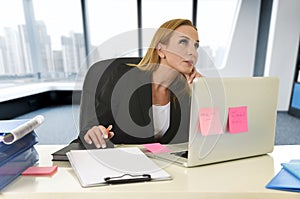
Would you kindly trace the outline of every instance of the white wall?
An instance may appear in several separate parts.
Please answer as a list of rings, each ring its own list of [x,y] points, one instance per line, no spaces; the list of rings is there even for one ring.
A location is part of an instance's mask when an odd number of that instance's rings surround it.
[[[290,99],[295,68],[296,66],[296,55],[298,51],[298,45],[300,34],[300,0],[273,0],[273,9],[271,19],[270,33],[269,37],[268,46],[268,50],[266,59],[265,72],[265,76],[278,76],[280,79],[280,86],[279,95],[278,110],[288,110]]]
[[[213,77],[211,76],[222,77],[246,77],[253,76],[254,67],[255,61],[256,43],[257,39],[258,27],[260,8],[260,0],[240,0],[239,11],[236,17],[234,26],[233,31],[231,34],[231,43],[227,45],[229,45],[229,50],[227,53],[227,58],[223,67],[222,68],[218,67],[216,68],[213,62],[209,58],[205,58],[206,53],[201,54],[202,51],[199,52],[199,66],[202,66],[198,69],[204,76]]]
[[[280,78],[280,85],[278,106],[278,110],[287,111],[289,106],[296,61],[296,57],[298,50],[298,45],[300,34],[300,0],[273,0],[271,20],[265,67],[265,76],[276,76]],[[222,77],[234,77],[253,76],[258,26],[260,7],[260,0],[242,0],[240,12],[237,19],[235,32],[233,33],[232,41],[227,61],[224,68],[218,70],[219,75]]]
[[[228,53],[228,57],[224,68],[220,69],[219,72],[222,77],[234,77],[251,76],[253,75],[255,59],[256,45],[257,38],[258,26],[260,7],[260,0],[241,0],[240,11],[237,17],[236,26],[235,30],[232,36],[232,41],[230,45],[230,49]]]

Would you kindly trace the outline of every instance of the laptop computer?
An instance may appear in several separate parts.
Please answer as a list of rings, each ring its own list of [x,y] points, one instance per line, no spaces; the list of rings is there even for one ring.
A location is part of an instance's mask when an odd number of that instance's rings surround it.
[[[158,154],[147,153],[148,156],[168,161],[186,167],[191,167],[238,159],[266,154],[273,151],[275,134],[279,81],[277,77],[244,77],[240,78],[198,78],[193,81],[190,111],[189,138],[188,143],[165,145],[171,152],[158,153]]]

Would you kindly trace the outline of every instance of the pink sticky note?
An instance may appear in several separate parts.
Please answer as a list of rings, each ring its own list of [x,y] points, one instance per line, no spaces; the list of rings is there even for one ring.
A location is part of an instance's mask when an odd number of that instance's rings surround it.
[[[242,106],[238,107],[233,107],[229,108],[228,115],[228,127],[229,133],[234,134],[244,132],[248,132],[248,125],[247,110],[247,106]]]
[[[149,144],[143,144],[142,146],[146,148],[146,149],[152,153],[156,154],[161,153],[170,152],[171,150],[164,146],[159,143],[153,143]]]
[[[53,166],[45,166],[41,167],[40,165],[40,167],[36,166],[32,166],[28,168],[24,171],[23,170],[22,175],[34,175],[38,176],[39,175],[44,176],[48,176],[52,175],[57,171],[58,167],[57,165]]]
[[[222,134],[223,132],[221,125],[219,113],[219,110],[216,108],[201,108],[199,111],[199,129],[203,136],[214,135],[218,134]]]

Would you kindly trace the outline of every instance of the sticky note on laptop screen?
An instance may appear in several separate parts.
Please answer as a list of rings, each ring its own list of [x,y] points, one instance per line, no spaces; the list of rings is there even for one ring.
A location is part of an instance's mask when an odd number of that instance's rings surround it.
[[[241,106],[239,107],[230,107],[228,111],[228,127],[229,133],[234,134],[245,132],[248,132],[248,123],[247,110],[247,106]]]
[[[217,108],[200,108],[199,110],[199,114],[198,127],[202,135],[205,136],[211,135],[222,134],[223,132],[222,126],[221,125],[219,113],[219,109]]]

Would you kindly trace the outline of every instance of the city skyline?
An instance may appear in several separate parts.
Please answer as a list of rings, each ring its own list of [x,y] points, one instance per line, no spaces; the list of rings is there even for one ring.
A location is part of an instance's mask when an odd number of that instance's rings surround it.
[[[52,40],[51,35],[48,34],[47,27],[43,21],[36,21],[35,26],[36,32],[38,36],[35,43],[39,53],[32,56],[31,54],[28,34],[28,30],[25,24],[21,24],[17,25],[17,30],[11,27],[4,28],[4,35],[0,35],[0,75],[11,75],[22,76],[30,74],[34,75],[37,74],[45,78],[63,78],[77,74],[86,59],[85,52],[85,47],[83,34],[70,31],[69,36],[62,35],[60,36],[61,44],[61,50],[52,49]],[[213,66],[220,66],[222,63],[226,48],[221,46],[214,49],[209,46],[202,46],[208,57],[203,62],[203,56],[201,64],[206,64],[213,61]],[[38,68],[33,68],[33,59],[37,59]],[[100,57],[99,52],[98,52],[96,61],[104,57]],[[94,45],[91,49],[97,49]],[[113,54],[110,56],[117,56],[119,55]]]
[[[2,19],[0,26],[0,76],[22,76],[30,74],[47,77],[58,77],[63,78],[67,76],[76,74],[86,59],[81,10],[81,5],[80,1],[65,0],[61,1],[57,0],[49,1],[31,0],[25,1],[14,0],[6,2],[5,6],[0,8],[0,15]],[[88,36],[92,53],[96,52],[96,59],[90,55],[92,62],[107,58],[125,56],[138,56],[138,45],[133,46],[126,37],[124,41],[128,51],[122,51],[123,45],[119,45],[114,39],[120,36],[125,36],[128,32],[132,32],[136,31],[136,5],[135,1],[125,1],[119,0],[118,4],[129,6],[130,11],[115,7],[115,2],[104,2],[88,0],[87,6],[88,12],[87,22],[89,31]],[[201,38],[201,46],[209,53],[209,57],[214,61],[215,66],[222,68],[223,66],[229,42],[231,29],[234,25],[235,18],[235,14],[238,9],[239,0],[213,0],[211,1],[199,1],[198,7],[197,22]],[[185,10],[178,15],[183,7],[187,8],[192,8],[192,1],[172,1],[175,8],[168,10],[163,9],[168,6],[168,2],[163,2],[158,1],[144,1],[142,9],[144,13],[142,19],[143,27],[158,27],[164,21],[171,17],[177,17],[192,18],[189,9]],[[157,4],[161,5],[161,12],[166,14],[153,16],[150,11],[157,8]],[[111,9],[120,13],[126,13],[126,18],[120,18],[112,13]],[[136,37],[130,35],[130,39],[135,42]],[[143,44],[142,49],[147,49],[147,44]],[[99,19],[110,19],[108,20],[102,20],[99,24]],[[72,9],[68,8],[72,3]],[[104,45],[109,43],[109,47]],[[143,40],[146,38],[143,34]]]
[[[38,36],[35,40],[35,46],[38,50],[39,54],[32,55],[30,49],[30,43],[28,33],[28,27],[24,24],[19,24],[16,31],[13,27],[4,27],[4,35],[0,35],[0,74],[20,74],[31,74],[40,73],[46,75],[48,73],[62,73],[66,75],[74,73],[77,73],[83,60],[85,59],[85,47],[83,34],[70,31],[68,36],[61,35],[61,50],[56,50],[52,49],[51,36],[47,32],[47,27],[43,21],[36,21],[35,26],[35,30]],[[32,63],[34,59],[38,59],[39,67],[35,68]]]

